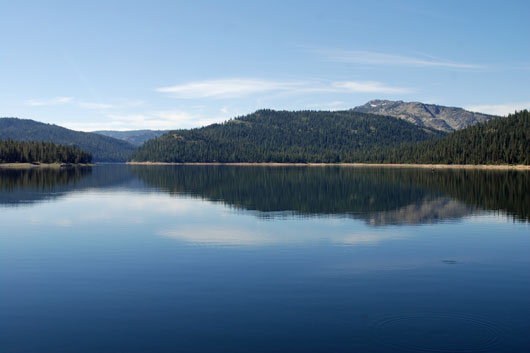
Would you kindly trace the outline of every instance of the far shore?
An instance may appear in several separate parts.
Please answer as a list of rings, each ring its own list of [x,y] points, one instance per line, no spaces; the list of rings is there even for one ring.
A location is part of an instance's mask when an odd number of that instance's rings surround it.
[[[398,168],[413,168],[436,169],[476,169],[499,170],[521,170],[530,171],[530,165],[472,165],[468,164],[464,165],[456,164],[388,164],[366,163],[177,163],[155,162],[127,162],[127,164],[134,165],[193,165],[198,166],[202,165],[206,166],[211,165],[244,166],[276,166],[280,167],[287,166],[302,166],[321,167],[330,166],[353,167],[375,167]]]
[[[93,164],[81,164],[59,163],[0,163],[0,168],[19,169],[43,168],[59,168],[83,166],[93,166]]]

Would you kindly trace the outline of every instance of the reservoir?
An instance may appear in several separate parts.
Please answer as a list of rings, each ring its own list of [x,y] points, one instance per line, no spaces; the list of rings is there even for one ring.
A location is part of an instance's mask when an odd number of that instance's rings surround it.
[[[350,167],[98,165],[80,168],[0,169],[0,352],[255,352],[530,352],[530,171],[438,170],[406,168]]]

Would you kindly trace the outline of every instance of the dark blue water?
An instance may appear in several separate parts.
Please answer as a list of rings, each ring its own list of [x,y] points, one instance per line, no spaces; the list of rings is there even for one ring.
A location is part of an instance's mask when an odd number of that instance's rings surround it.
[[[99,166],[85,169],[38,170],[0,170],[0,352],[458,352],[530,352],[530,176],[529,172],[447,171],[372,168],[186,167]]]

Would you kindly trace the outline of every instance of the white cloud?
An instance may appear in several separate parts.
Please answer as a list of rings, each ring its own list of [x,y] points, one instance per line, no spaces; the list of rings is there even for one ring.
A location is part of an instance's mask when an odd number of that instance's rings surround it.
[[[111,104],[111,103],[94,102],[86,101],[81,101],[73,97],[68,97],[56,97],[48,99],[31,99],[26,101],[26,105],[31,106],[38,106],[61,105],[71,103],[76,103],[78,107],[86,109],[103,110],[123,108],[133,108],[141,105],[145,102],[141,100],[115,100],[115,103]]]
[[[509,114],[513,114],[514,112],[526,109],[530,109],[530,102],[523,102],[521,103],[511,103],[492,105],[478,105],[465,107],[464,109],[471,111],[495,115],[504,116]]]
[[[173,97],[186,99],[205,98],[234,98],[247,96],[252,94],[261,93],[269,91],[276,91],[293,90],[304,84],[300,82],[275,81],[256,79],[246,79],[234,78],[232,79],[211,80],[191,82],[179,85],[157,88],[156,91],[164,93],[170,93]]]
[[[347,81],[345,82],[336,82],[332,83],[332,87],[337,89],[338,93],[342,91],[348,93],[379,93],[394,94],[407,93],[411,91],[406,88],[395,87],[389,86],[383,83],[375,81]]]
[[[345,50],[323,50],[319,52],[331,61],[358,64],[373,65],[396,66],[425,67],[436,67],[456,69],[461,69],[478,70],[488,68],[484,65],[463,63],[437,58],[430,56],[419,57],[407,56],[367,51]]]
[[[259,93],[290,94],[325,93],[370,93],[397,94],[410,92],[410,89],[390,86],[384,83],[375,81],[341,81],[331,82],[309,81],[277,81],[254,79],[242,79],[237,78],[231,79],[189,82],[184,84],[155,89],[159,92],[170,93],[174,98],[187,99],[212,98],[222,99],[225,98],[239,98]]]
[[[31,99],[26,101],[26,104],[30,106],[39,106],[58,105],[70,103],[73,99],[73,97],[54,97],[56,98],[47,99],[41,100],[43,99]]]

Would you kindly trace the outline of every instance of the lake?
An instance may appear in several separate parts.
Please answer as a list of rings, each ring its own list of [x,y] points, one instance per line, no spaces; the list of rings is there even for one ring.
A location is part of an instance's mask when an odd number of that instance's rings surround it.
[[[346,352],[529,352],[530,344],[530,172],[508,171],[333,167],[153,166],[102,165],[84,168],[0,170],[0,352]]]

